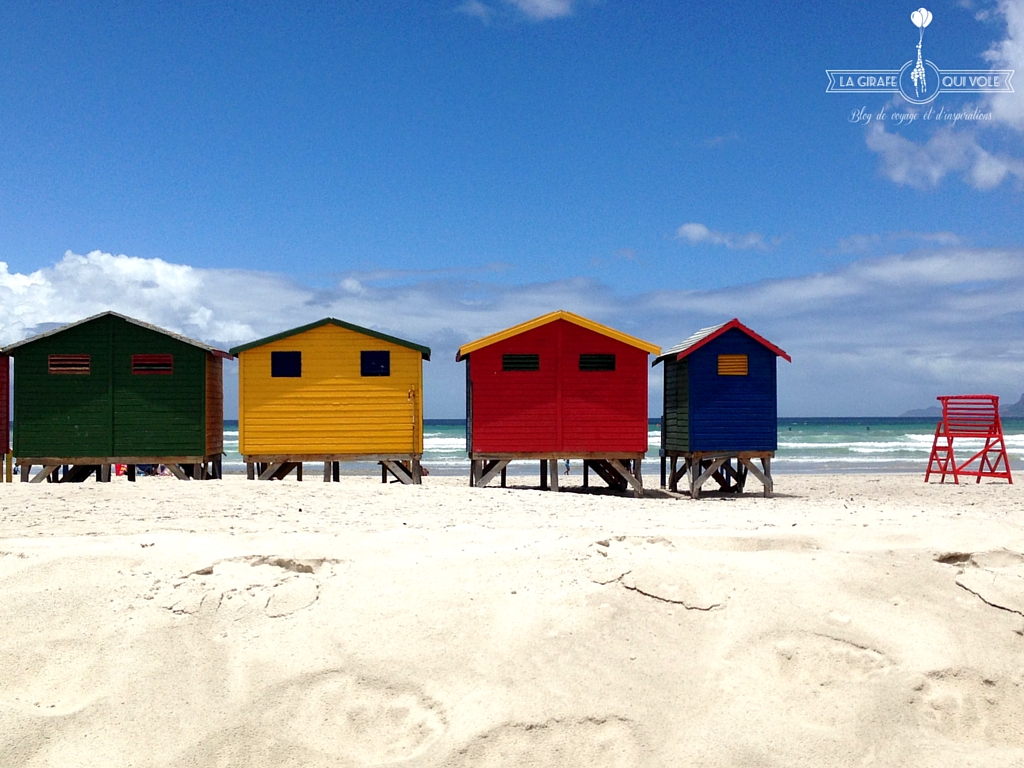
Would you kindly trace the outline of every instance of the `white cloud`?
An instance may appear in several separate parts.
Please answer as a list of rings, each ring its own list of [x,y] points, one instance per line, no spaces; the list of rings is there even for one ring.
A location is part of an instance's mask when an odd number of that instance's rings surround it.
[[[486,22],[490,20],[494,13],[493,9],[478,0],[467,0],[463,4],[457,7],[456,11],[472,17],[480,19]]]
[[[538,21],[560,18],[571,15],[573,11],[574,0],[504,0],[505,4],[514,8],[531,19]],[[480,0],[466,0],[456,8],[457,12],[488,22],[496,15],[497,9],[492,5],[486,4]]]
[[[1024,162],[1011,157],[992,155],[978,144],[977,130],[956,131],[950,127],[939,129],[923,144],[916,143],[898,134],[888,132],[881,123],[873,123],[867,130],[866,145],[881,156],[883,174],[896,183],[923,189],[936,187],[949,173],[961,172],[965,181],[979,189],[989,189],[999,185],[1010,175],[1024,179]]]
[[[754,232],[743,234],[730,233],[713,230],[701,223],[690,222],[684,224],[677,229],[676,237],[687,242],[692,245],[706,244],[722,246],[730,249],[743,250],[768,250],[770,246],[762,234]],[[773,241],[770,245],[776,245],[778,241]]]
[[[47,328],[111,309],[225,348],[331,316],[431,346],[435,354],[425,367],[427,416],[460,417],[464,408],[464,367],[454,362],[455,350],[463,343],[555,309],[569,309],[668,348],[700,327],[737,317],[793,355],[793,364],[780,363],[780,412],[784,415],[887,415],[930,404],[937,394],[987,390],[1015,400],[1024,389],[1024,340],[1019,332],[1024,315],[1024,249],[987,250],[958,247],[941,248],[862,260],[827,272],[706,291],[662,290],[623,297],[593,280],[580,279],[512,286],[426,275],[395,287],[363,274],[346,273],[332,289],[308,288],[279,275],[235,270],[201,269],[167,262],[94,252],[84,256],[69,253],[53,266],[28,274],[13,273],[0,261],[0,344],[13,342]],[[660,397],[656,384],[650,395],[654,412]]]
[[[1015,69],[1015,78],[1024,75],[1024,0],[999,0],[998,11],[1006,23],[1006,38],[995,43],[985,54],[985,58],[997,69]],[[988,101],[991,107],[994,119],[1019,131],[1024,131],[1024,101],[1021,97],[1019,86],[1016,93],[1004,93],[992,94]]]
[[[570,15],[573,10],[573,0],[506,0],[506,2],[518,8],[521,12],[534,19],[543,20],[562,17]]]

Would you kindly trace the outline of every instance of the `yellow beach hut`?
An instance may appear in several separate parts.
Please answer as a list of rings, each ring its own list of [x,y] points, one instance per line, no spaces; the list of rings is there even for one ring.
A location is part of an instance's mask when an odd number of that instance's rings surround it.
[[[429,348],[330,317],[316,322],[235,347],[231,352],[239,358],[239,447],[250,479],[281,479],[294,470],[301,481],[303,462],[324,462],[324,481],[338,480],[340,461],[380,461],[384,480],[389,472],[404,483],[420,483],[423,445],[422,361],[431,359]]]

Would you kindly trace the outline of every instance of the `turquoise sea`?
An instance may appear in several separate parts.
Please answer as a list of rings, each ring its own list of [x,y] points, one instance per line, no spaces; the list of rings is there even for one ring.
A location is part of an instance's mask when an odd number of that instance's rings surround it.
[[[772,471],[805,473],[818,472],[870,473],[885,472],[925,472],[937,419],[893,418],[788,418],[779,420],[779,445]],[[463,420],[427,420],[425,424],[424,465],[433,473],[444,475],[468,475],[469,462],[465,450],[465,425]],[[1024,461],[1024,419],[1003,419],[1003,426],[1012,469],[1017,469]],[[244,466],[238,453],[238,421],[227,421],[225,425],[225,472],[244,472]],[[657,478],[659,469],[660,425],[654,420],[650,423],[648,459],[644,462],[644,475]],[[371,474],[379,471],[374,463],[353,463],[344,467],[349,474]],[[515,462],[508,468],[511,474],[536,474],[535,462]],[[974,443],[963,441],[964,448],[969,448]]]

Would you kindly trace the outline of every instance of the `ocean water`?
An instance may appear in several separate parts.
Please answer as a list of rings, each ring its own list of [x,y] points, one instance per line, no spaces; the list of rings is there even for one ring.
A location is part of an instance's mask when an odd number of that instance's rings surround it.
[[[796,418],[779,420],[778,447],[773,464],[773,472],[841,472],[846,473],[925,472],[937,419],[883,418]],[[462,420],[429,420],[425,421],[423,465],[432,473],[443,475],[469,475],[469,462],[465,449],[465,426]],[[1024,419],[1003,419],[1003,426],[1012,471],[1024,465]],[[238,452],[238,421],[226,421],[224,472],[244,472],[244,465]],[[648,478],[657,477],[659,472],[660,425],[653,421],[649,428],[649,448],[643,471]],[[344,464],[344,471],[349,474],[372,474],[380,471],[376,465],[368,462]],[[511,464],[508,469],[510,474],[538,474],[537,463],[524,461]],[[965,451],[973,447],[980,448],[981,441],[959,441],[955,444],[959,453],[961,443]]]

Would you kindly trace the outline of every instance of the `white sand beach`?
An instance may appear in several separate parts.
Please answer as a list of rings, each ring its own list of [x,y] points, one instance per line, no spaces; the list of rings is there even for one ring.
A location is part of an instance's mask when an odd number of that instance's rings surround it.
[[[1024,766],[1024,488],[1001,483],[926,485],[920,475],[776,475],[777,497],[674,499],[654,491],[648,498],[466,486],[466,479],[429,477],[422,487],[386,485],[367,477],[341,482],[179,482],[164,477],[77,485],[0,484],[0,766],[522,766]]]

